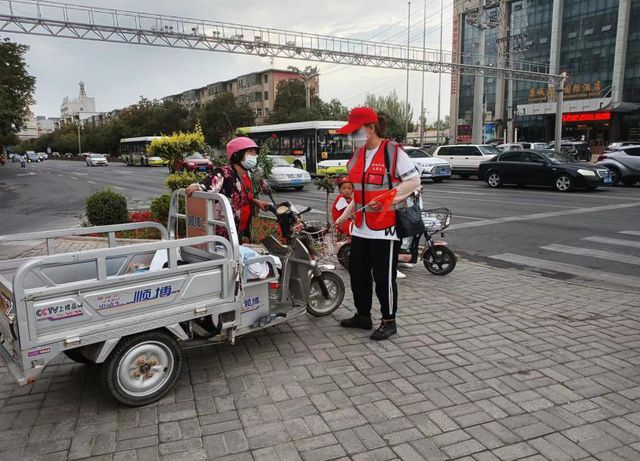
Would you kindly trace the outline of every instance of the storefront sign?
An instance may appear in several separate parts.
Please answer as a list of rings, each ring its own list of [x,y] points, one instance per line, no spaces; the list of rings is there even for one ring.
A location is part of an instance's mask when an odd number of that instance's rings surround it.
[[[579,122],[602,121],[607,121],[611,120],[611,111],[603,111],[601,112],[591,112],[577,113],[573,114],[571,113],[567,114],[563,114],[562,119],[563,122]]]
[[[604,88],[601,81],[598,80],[594,82],[565,84],[563,88],[563,96],[564,100],[586,99],[603,97]],[[532,87],[529,89],[528,98],[528,102],[533,103],[548,102],[555,101],[556,97],[555,92],[555,87],[551,86],[545,87]]]

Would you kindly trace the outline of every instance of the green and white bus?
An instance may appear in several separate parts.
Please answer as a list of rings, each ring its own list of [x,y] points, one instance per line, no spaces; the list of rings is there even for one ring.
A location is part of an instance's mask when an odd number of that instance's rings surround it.
[[[270,155],[281,158],[296,167],[306,169],[311,175],[316,175],[318,162],[329,160],[342,160],[350,158],[353,151],[353,144],[349,136],[337,134],[337,130],[346,124],[346,121],[308,121],[301,122],[238,128],[235,134],[239,136],[246,136],[254,140],[259,146],[267,140],[271,140]]]
[[[161,138],[161,136],[142,136],[144,137],[122,138],[120,141],[120,153],[121,161],[131,166],[135,165],[146,166],[148,158],[147,149],[152,140]]]

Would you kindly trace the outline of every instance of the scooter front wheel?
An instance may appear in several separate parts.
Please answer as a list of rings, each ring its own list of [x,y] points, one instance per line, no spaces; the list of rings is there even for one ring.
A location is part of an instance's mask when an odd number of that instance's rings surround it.
[[[453,271],[456,265],[457,258],[453,251],[445,245],[439,244],[435,244],[432,248],[428,248],[423,255],[423,262],[427,270],[434,275],[446,275]]]
[[[345,295],[345,286],[343,280],[335,273],[331,271],[323,271],[321,276],[314,276],[311,281],[307,303],[307,311],[311,314],[318,317],[329,315],[337,309],[341,304]],[[329,296],[325,297],[321,284],[323,281]]]

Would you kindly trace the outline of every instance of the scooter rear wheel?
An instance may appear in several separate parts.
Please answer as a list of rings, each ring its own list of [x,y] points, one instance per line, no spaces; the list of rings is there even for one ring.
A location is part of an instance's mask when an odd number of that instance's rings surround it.
[[[345,286],[343,280],[335,273],[331,271],[322,271],[322,277],[329,294],[329,298],[325,298],[322,290],[320,277],[316,276],[312,278],[307,301],[307,312],[318,317],[330,315],[333,312],[341,305],[345,295]]]
[[[436,244],[431,248],[426,250],[425,254],[423,256],[423,262],[427,270],[434,275],[446,275],[453,271],[456,265],[457,259],[455,254],[446,245]]]
[[[350,253],[351,249],[351,244],[349,243],[345,243],[339,250],[337,254],[337,258],[339,262],[345,269],[349,270]]]

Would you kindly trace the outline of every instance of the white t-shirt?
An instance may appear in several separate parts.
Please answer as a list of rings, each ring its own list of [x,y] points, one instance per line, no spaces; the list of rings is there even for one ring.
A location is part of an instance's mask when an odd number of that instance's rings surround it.
[[[382,230],[373,230],[368,228],[364,218],[359,228],[354,224],[351,231],[351,235],[364,238],[372,239],[399,240],[395,230],[395,226]],[[403,181],[420,175],[414,163],[402,148],[398,148],[397,152],[396,167],[395,175]],[[366,150],[365,155],[365,170],[368,169],[375,155],[379,148],[379,146],[373,149]]]

